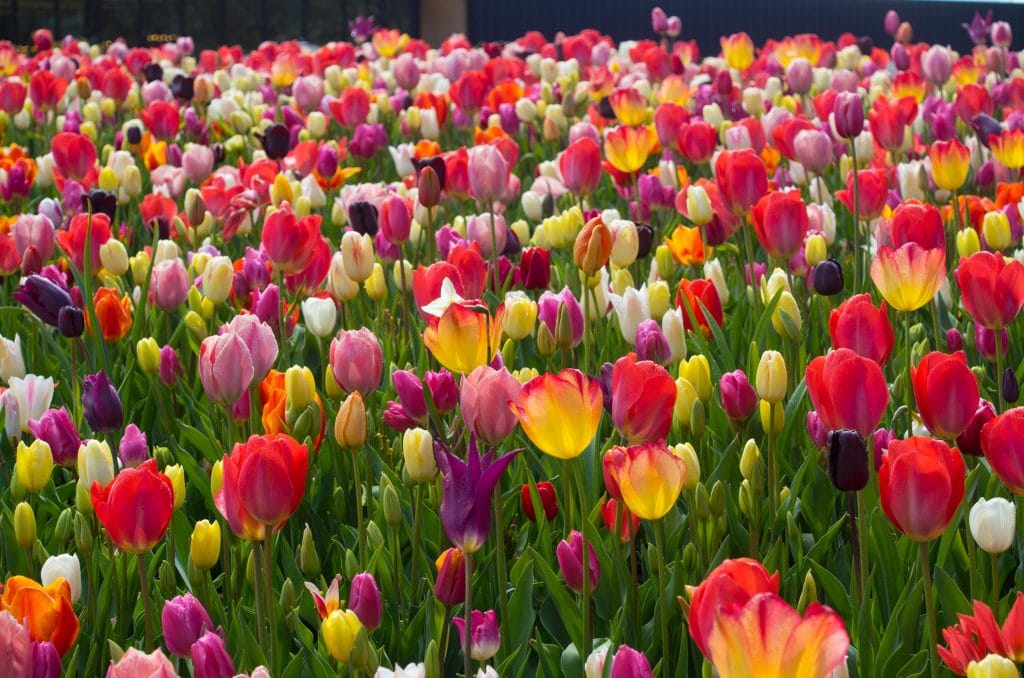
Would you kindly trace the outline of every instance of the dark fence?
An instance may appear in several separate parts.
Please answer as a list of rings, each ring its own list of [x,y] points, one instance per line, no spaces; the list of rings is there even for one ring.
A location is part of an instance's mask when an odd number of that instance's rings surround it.
[[[239,44],[247,48],[255,47],[263,40],[303,39],[319,44],[332,40],[347,39],[349,34],[348,21],[358,16],[374,15],[378,24],[394,26],[415,33],[419,25],[419,0],[0,0],[0,39],[7,39],[19,44],[28,43],[32,30],[42,27],[51,28],[58,39],[68,33],[98,42],[123,36],[131,45],[165,41],[180,35],[191,35],[199,48],[227,44]]]
[[[970,21],[976,10],[993,10],[994,18],[1009,21],[1017,33],[1014,45],[1019,49],[1024,42],[1024,4],[917,0],[518,0],[468,0],[468,32],[472,41],[512,40],[528,30],[541,30],[549,39],[558,31],[574,33],[584,28],[594,28],[619,40],[653,37],[650,26],[650,9],[660,5],[669,13],[679,15],[682,21],[682,38],[697,39],[703,54],[719,52],[718,37],[745,30],[758,45],[768,38],[814,32],[826,39],[833,39],[843,32],[872,36],[878,44],[887,47],[893,42],[884,34],[882,23],[886,11],[892,7],[913,24],[915,40],[949,45],[961,51],[969,49],[970,42],[960,23]]]

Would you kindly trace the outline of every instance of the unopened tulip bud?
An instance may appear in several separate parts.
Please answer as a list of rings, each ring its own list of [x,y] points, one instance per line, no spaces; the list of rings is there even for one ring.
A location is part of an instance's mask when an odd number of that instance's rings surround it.
[[[212,258],[204,268],[202,279],[203,293],[205,297],[215,304],[224,303],[229,297],[234,277],[234,272],[231,260],[225,256],[218,256]]]
[[[433,440],[429,431],[419,428],[410,428],[403,435],[403,454],[406,470],[413,481],[417,483],[424,483],[431,482],[435,477],[437,469],[433,451]]]
[[[186,490],[184,472],[183,468],[179,465],[170,465],[165,467],[163,472],[171,481],[173,492],[173,509],[177,510],[184,504]]]
[[[191,535],[190,542],[190,559],[193,565],[200,570],[205,571],[215,566],[219,559],[221,548],[221,528],[218,522],[211,522],[205,519],[197,522]]]
[[[761,456],[759,448],[753,439],[748,439],[745,444],[740,459],[740,469],[742,477],[749,481],[753,477],[755,464],[759,461]]]
[[[987,247],[994,251],[1001,251],[1010,245],[1011,235],[1009,221],[1005,213],[999,210],[985,213],[982,229]]]
[[[316,394],[316,389],[313,374],[309,367],[302,366],[293,366],[288,368],[285,374],[286,407],[302,410],[314,402]]]
[[[691,408],[690,419],[690,433],[696,441],[702,439],[706,424],[706,409],[702,400],[695,400]]]
[[[798,600],[797,609],[802,615],[808,606],[817,601],[817,593],[816,584],[811,571],[809,569],[806,574],[800,596]]]
[[[14,530],[17,543],[24,549],[30,549],[34,544],[36,540],[36,524],[34,511],[30,505],[25,502],[21,502],[15,507],[14,516]]]
[[[805,258],[809,266],[815,267],[824,262],[827,257],[827,245],[824,234],[816,233],[808,236],[805,245]]]
[[[62,544],[68,541],[73,536],[75,516],[75,512],[72,508],[68,507],[63,510],[59,516],[55,526],[54,535],[58,543]]]
[[[1008,403],[1013,404],[1017,402],[1020,396],[1020,391],[1019,384],[1014,371],[1013,367],[1006,367],[1001,382],[1001,390],[1004,400]]]
[[[306,524],[303,531],[299,553],[299,565],[301,573],[308,579],[314,579],[319,576],[321,568],[320,559],[314,541],[312,532],[308,524]]]
[[[974,228],[968,227],[957,232],[956,237],[956,246],[959,256],[963,258],[969,257],[981,250],[980,239],[977,232]]]
[[[586,223],[575,240],[573,251],[573,259],[578,268],[588,275],[594,274],[606,265],[610,257],[612,249],[612,232],[600,217],[595,217]]]
[[[844,286],[843,270],[839,262],[832,258],[828,258],[818,264],[814,267],[813,280],[813,285],[814,289],[819,295],[826,296],[832,296],[841,292]]]
[[[679,370],[679,376],[688,380],[694,387],[700,400],[707,401],[711,398],[711,385],[710,364],[705,356],[701,354],[697,354],[680,363]]]
[[[1015,534],[1015,520],[1016,514],[1013,504],[1005,499],[996,497],[991,499],[979,498],[969,512],[969,524],[972,536],[981,549],[992,554],[998,554],[1006,551],[1012,546]]]
[[[403,521],[401,506],[397,493],[392,485],[388,484],[384,489],[382,496],[382,500],[384,511],[385,521],[393,531],[398,529],[401,525]]]
[[[136,356],[140,369],[145,373],[150,374],[154,374],[159,370],[160,364],[160,349],[154,338],[149,337],[139,340],[136,346]]]
[[[356,449],[362,447],[366,438],[366,415],[364,402],[359,392],[353,392],[343,401],[336,417],[334,431],[336,441],[343,449]]]
[[[659,276],[665,279],[671,279],[678,265],[670,249],[667,245],[659,245],[655,252],[655,259]]]
[[[866,486],[869,476],[866,443],[857,431],[846,429],[838,429],[830,432],[827,439],[827,468],[829,476],[834,486],[842,492],[857,492]]]
[[[693,490],[699,482],[701,473],[700,464],[693,445],[689,443],[682,443],[670,448],[674,455],[682,460],[686,470],[683,482],[683,490],[688,491]]]
[[[127,272],[129,268],[129,259],[126,248],[123,243],[115,238],[109,238],[99,249],[101,263],[104,269],[113,276],[120,276]]]
[[[382,301],[387,295],[387,285],[382,267],[379,263],[375,263],[369,277],[365,281],[364,286],[367,294],[373,301],[378,302]]]
[[[32,445],[26,445],[24,441],[18,441],[15,466],[15,474],[21,487],[30,492],[38,492],[45,488],[50,479],[54,464],[50,445],[41,439],[33,440]]]
[[[788,381],[786,362],[781,353],[777,351],[765,351],[760,358],[756,374],[756,389],[759,397],[772,403],[779,403],[785,398]]]

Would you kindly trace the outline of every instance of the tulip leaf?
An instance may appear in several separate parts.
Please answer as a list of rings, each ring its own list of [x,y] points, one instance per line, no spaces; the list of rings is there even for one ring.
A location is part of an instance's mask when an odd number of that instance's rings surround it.
[[[957,613],[970,614],[971,604],[961,588],[943,568],[936,566],[934,572],[937,605],[940,616],[940,628],[957,623]]]
[[[853,608],[850,597],[842,583],[829,569],[824,567],[808,556],[807,560],[814,572],[815,579],[826,595],[824,602],[833,608],[845,619],[851,618],[853,614]]]
[[[831,546],[836,536],[847,523],[847,517],[844,513],[817,541],[805,554],[806,559],[814,561],[821,561]]]
[[[550,599],[559,611],[562,623],[570,638],[575,639],[582,638],[582,622],[578,613],[578,607],[567,592],[560,578],[549,565],[532,547],[530,552],[533,559],[536,571],[544,582],[545,588],[550,595]]]
[[[511,632],[507,647],[517,648],[523,646],[529,639],[534,623],[536,615],[532,602],[534,583],[533,567],[529,566],[524,568],[520,577],[514,581],[514,591],[509,601],[510,620],[508,626]],[[531,563],[532,559],[522,558],[520,562]]]
[[[884,665],[898,649],[897,642],[902,638],[904,644],[914,641],[906,638],[902,631],[904,624],[904,619],[908,619],[913,624],[917,624],[923,599],[922,594],[922,584],[919,580],[905,587],[895,608],[893,613],[889,618],[880,641],[875,650],[875,665]]]

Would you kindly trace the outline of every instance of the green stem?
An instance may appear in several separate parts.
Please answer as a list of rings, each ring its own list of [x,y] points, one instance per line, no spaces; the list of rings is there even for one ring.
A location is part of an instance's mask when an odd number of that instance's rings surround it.
[[[254,586],[257,636],[260,647],[267,648],[266,627],[266,615],[267,603],[265,596],[264,560],[262,556],[262,541],[252,541],[255,579]]]
[[[418,566],[419,562],[422,524],[422,516],[424,508],[424,496],[425,484],[419,483],[416,489],[412,549],[411,578],[412,594],[414,603],[418,597],[419,585],[417,577],[418,573]]]
[[[356,506],[356,512],[358,536],[358,548],[359,560],[361,568],[365,570],[366,565],[365,550],[366,535],[362,509],[363,491],[361,479],[361,475],[360,462],[357,454],[353,450],[352,457],[354,475]]]
[[[273,591],[272,552],[272,540],[273,532],[267,528],[263,544],[264,570],[265,601],[270,633],[270,656],[272,669],[276,669],[277,642],[276,625]]]
[[[997,414],[1002,412],[1005,406],[1001,385],[1003,368],[1003,354],[1001,337],[1002,333],[1002,329],[993,330],[995,342],[995,354],[996,364],[995,387],[997,398]]]
[[[910,314],[905,312],[903,316],[904,322],[904,330],[906,373],[907,380],[905,386],[905,401],[910,419],[909,431],[913,431],[913,418],[914,404],[912,370],[912,355],[910,325]]]
[[[669,592],[666,580],[667,572],[667,541],[665,536],[664,523],[662,519],[653,522],[657,547],[658,557],[658,615],[661,638],[661,658],[660,663],[662,667],[661,676],[668,675],[669,645],[668,615],[667,613],[666,596]]]
[[[465,553],[465,587],[464,620],[465,618],[463,643],[464,651],[464,664],[465,678],[472,678],[472,591],[473,557],[473,553]]]
[[[860,259],[861,255],[860,238],[859,205],[859,189],[857,159],[855,140],[851,139],[850,144],[853,178],[853,208],[854,260],[854,265],[853,290],[858,290],[860,283]]]
[[[503,506],[500,480],[494,491],[496,532],[495,536],[496,546],[499,595],[498,599],[501,615],[500,624],[502,642],[509,637],[508,626],[510,619],[508,600],[508,586],[506,564],[505,535],[505,524],[503,514]]]
[[[932,587],[932,578],[929,560],[928,542],[919,542],[919,558],[924,589],[928,627],[928,649],[931,678],[939,678],[939,663],[937,652],[938,635],[937,630],[937,612]]]
[[[990,553],[992,579],[991,606],[994,615],[999,619],[1000,581],[998,558],[1000,556],[996,553]]]
[[[583,645],[581,649],[581,656],[589,656],[592,648],[592,622],[590,614],[590,603],[591,587],[589,567],[589,551],[587,531],[587,503],[584,480],[582,474],[584,462],[581,458],[580,463],[581,474],[578,479],[580,486],[578,490],[580,505],[581,532],[582,542],[582,562],[583,586],[581,596],[581,614],[583,621]]]
[[[144,554],[140,553],[137,556],[137,564],[140,582],[141,595],[143,602],[145,631],[146,643],[145,647],[147,652],[153,651],[153,633],[152,604],[149,590],[147,573],[144,558]]]

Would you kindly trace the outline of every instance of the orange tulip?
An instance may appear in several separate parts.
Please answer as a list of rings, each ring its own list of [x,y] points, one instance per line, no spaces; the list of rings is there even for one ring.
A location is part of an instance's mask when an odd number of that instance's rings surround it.
[[[710,255],[711,247],[705,248],[702,240],[700,228],[696,227],[689,228],[680,224],[672,233],[671,238],[666,237],[665,242],[674,258],[683,266],[699,265],[704,263],[706,255]]]
[[[741,607],[724,608],[717,617],[709,641],[710,660],[721,678],[756,676],[760,678],[816,678],[827,675],[844,663],[849,644],[849,638],[841,617],[829,608],[818,603],[812,603],[801,618],[800,613],[774,593],[761,593],[751,598]]]
[[[605,469],[617,485],[630,512],[642,519],[657,520],[663,517],[677,501],[685,480],[686,468],[683,460],[667,448],[664,442],[631,446],[627,448],[615,447],[608,452],[604,461]]]
[[[519,402],[509,404],[530,440],[544,453],[560,459],[571,459],[580,455],[594,439],[603,413],[603,394],[599,383],[575,369],[566,369],[556,374],[545,374],[528,382],[520,392]]]
[[[616,90],[609,97],[609,102],[616,117],[621,124],[633,126],[642,125],[648,117],[647,99],[636,89],[630,87]]]
[[[1019,169],[1024,166],[1024,130],[1017,129],[1010,131],[1005,131],[998,135],[992,135],[989,139],[989,145],[992,152],[1003,165],[1010,169]]]
[[[130,299],[126,296],[120,296],[117,291],[111,288],[103,287],[97,290],[93,298],[93,303],[97,319],[103,339],[109,343],[117,342],[126,336],[133,324]],[[87,320],[90,315],[86,314]]]
[[[25,620],[32,640],[36,642],[51,642],[59,655],[63,656],[73,645],[79,633],[79,622],[72,605],[70,583],[61,577],[46,587],[25,576],[13,576],[7,580],[3,587],[0,597],[0,611],[7,611],[17,620]]]
[[[656,134],[653,128],[641,127],[620,126],[607,133],[604,142],[604,150],[607,161],[614,169],[626,174],[632,174],[642,169],[656,144]]]

